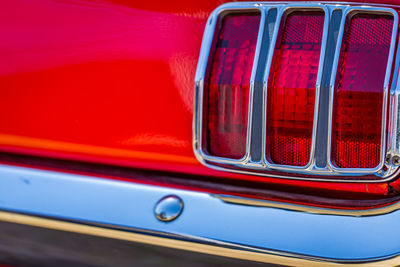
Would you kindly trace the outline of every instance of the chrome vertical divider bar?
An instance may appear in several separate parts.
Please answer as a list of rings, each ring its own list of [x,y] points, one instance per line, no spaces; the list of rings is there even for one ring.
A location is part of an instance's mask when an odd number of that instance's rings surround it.
[[[320,92],[319,111],[317,123],[315,158],[315,168],[321,170],[326,169],[327,165],[328,128],[329,116],[330,82],[331,74],[333,70],[333,66],[338,39],[339,31],[343,14],[343,7],[330,7],[330,21],[326,47],[326,51],[323,69],[323,74],[321,79]]]
[[[277,6],[277,16],[270,45],[270,51],[271,51],[268,55],[264,76],[263,83],[263,90],[262,101],[263,105],[262,114],[262,130],[261,153],[262,151],[261,158],[262,164],[263,166],[267,165],[266,160],[266,123],[267,101],[267,91],[268,79],[273,58],[276,43],[279,32],[279,30],[284,12],[286,6]]]
[[[385,102],[383,118],[385,118],[384,122],[384,126],[382,128],[382,135],[384,139],[381,144],[382,150],[381,160],[386,168],[387,170],[380,174],[384,177],[388,177],[393,175],[397,171],[398,173],[399,169],[397,168],[399,165],[394,156],[390,158],[389,162],[386,162],[386,160],[390,154],[393,150],[392,145],[398,137],[400,133],[391,130],[392,116],[398,116],[398,111],[399,109],[398,102],[394,101],[394,107],[391,106],[393,97],[392,98],[391,88],[389,88],[392,69],[393,64],[395,64],[394,73],[392,83],[392,88],[394,88],[395,92],[399,91],[395,89],[397,82],[396,75],[398,75],[399,62],[398,61],[398,55],[395,59],[395,48],[397,40],[399,19],[398,14],[395,10],[391,9],[391,12],[393,16],[393,29],[391,39],[391,45],[388,60],[385,79],[384,84],[384,104]],[[389,132],[390,136],[385,134]],[[398,158],[398,152],[396,151],[397,156]],[[394,97],[395,101],[397,99]]]
[[[263,42],[264,36],[267,12],[270,10],[262,5],[258,5],[261,12],[261,17],[258,35],[256,48],[254,57],[251,77],[250,81],[249,104],[249,108],[248,106],[249,111],[248,122],[247,124],[248,128],[246,139],[246,156],[242,163],[247,164],[251,162],[251,156],[252,152],[251,151],[252,145],[253,139],[252,141],[253,125],[253,117],[257,115],[253,113],[255,100],[254,98],[256,94],[255,92],[256,80],[258,77],[257,73],[259,70],[259,63],[262,53]]]
[[[266,17],[264,25],[263,24],[262,43],[258,57],[257,68],[255,78],[253,94],[253,109],[251,125],[251,138],[250,149],[251,157],[246,165],[259,167],[262,160],[262,145],[263,127],[262,123],[263,107],[263,81],[268,55],[272,53],[271,48],[271,43],[274,32],[274,26],[276,25],[277,13],[277,7],[265,7]]]
[[[395,60],[393,74],[393,79],[389,95],[389,101],[390,107],[389,114],[388,137],[387,147],[387,151],[385,163],[388,168],[388,173],[400,172],[398,168],[400,162],[398,160],[400,157],[400,93],[400,79],[399,70],[400,58],[400,45],[398,45]],[[399,36],[395,35],[395,42],[399,40]]]
[[[398,24],[398,16],[396,11],[391,8],[361,7],[347,7],[344,11],[341,28],[339,34],[340,42],[338,41],[334,66],[334,70],[332,73],[330,87],[330,117],[328,132],[328,145],[327,150],[328,164],[328,168],[332,169],[334,172],[348,174],[346,175],[375,174],[379,175],[383,178],[392,173],[387,173],[383,172],[383,166],[385,165],[386,153],[386,131],[389,85],[394,54]],[[381,140],[380,163],[376,168],[339,168],[334,165],[331,160],[332,147],[333,113],[333,108],[335,84],[338,65],[341,50],[341,46],[343,41],[344,29],[348,16],[354,13],[388,14],[393,16],[393,25],[391,41],[383,88],[384,92],[382,110]]]
[[[327,162],[326,166],[332,170],[332,167],[330,162],[331,148],[331,138],[332,126],[333,106],[333,102],[334,86],[336,78],[341,48],[343,40],[344,29],[349,7],[348,6],[342,10],[342,16],[338,35],[335,52],[335,56],[333,64],[333,68],[331,74],[329,86],[329,114],[328,119],[329,117],[328,125],[326,151]]]

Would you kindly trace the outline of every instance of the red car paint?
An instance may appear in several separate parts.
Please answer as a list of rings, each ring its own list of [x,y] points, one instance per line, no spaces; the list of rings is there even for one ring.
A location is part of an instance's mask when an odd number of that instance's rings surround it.
[[[331,189],[332,183],[283,180],[263,177],[234,174],[211,170],[197,162],[192,149],[192,132],[194,77],[205,23],[210,12],[224,2],[218,1],[141,1],[37,0],[33,2],[28,0],[4,0],[0,13],[0,84],[1,88],[0,107],[0,151],[12,152],[149,169],[240,179]],[[337,183],[333,189],[337,190],[387,194],[389,189],[387,183],[377,184]],[[400,4],[398,1],[384,1],[388,4]]]

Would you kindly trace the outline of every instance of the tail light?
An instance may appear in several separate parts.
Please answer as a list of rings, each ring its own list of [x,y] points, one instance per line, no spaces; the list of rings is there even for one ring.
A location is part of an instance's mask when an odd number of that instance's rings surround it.
[[[205,118],[203,127],[204,131],[204,149],[209,154],[215,156],[237,159],[245,157],[248,120],[249,100],[250,78],[251,75],[256,46],[261,14],[258,12],[240,12],[220,16],[217,25],[218,32],[215,36],[211,60],[205,81],[203,118]]]
[[[315,103],[315,93],[324,25],[324,13],[320,11],[312,11],[304,12],[296,11],[287,15],[283,22],[282,29],[276,42],[273,60],[269,73],[267,91],[268,95],[267,100],[267,144],[266,148],[267,158],[272,163],[285,165],[302,166],[307,165],[310,159]]]
[[[333,103],[332,126],[332,159],[337,168],[375,168],[382,162],[382,142],[383,136],[382,132],[385,128],[386,115],[384,107],[387,102],[387,96],[384,87],[388,58],[392,41],[393,16],[386,15],[357,13],[351,14],[345,25],[345,31],[342,44],[336,78]]]
[[[396,124],[394,113],[386,112],[398,109],[396,102],[389,98],[389,86],[395,87],[395,83],[390,83],[392,76],[397,77],[398,65],[392,70],[398,23],[398,13],[392,8],[342,5],[294,4],[267,4],[262,6],[250,4],[243,11],[239,8],[219,9],[212,17],[215,21],[209,25],[203,43],[209,46],[209,57],[200,58],[196,78],[198,88],[197,111],[202,117],[197,116],[195,122],[195,149],[199,159],[207,165],[226,170],[268,177],[309,180],[370,182],[375,181],[387,181],[395,177],[399,165],[390,160],[400,152],[391,147],[396,136],[388,128]],[[239,44],[245,41],[239,39],[245,36],[243,29],[247,32],[246,37],[249,47],[245,54],[238,50],[235,57],[230,56],[229,47],[221,48],[222,44],[235,40]],[[242,21],[248,25],[236,27],[228,21],[232,19]],[[253,147],[261,147],[264,155],[258,158],[254,153]],[[260,73],[264,76],[261,87],[256,78]],[[234,80],[235,74],[245,79]],[[258,19],[255,23],[254,15],[258,10]],[[252,132],[262,132],[259,137]],[[262,102],[257,98],[263,94]]]

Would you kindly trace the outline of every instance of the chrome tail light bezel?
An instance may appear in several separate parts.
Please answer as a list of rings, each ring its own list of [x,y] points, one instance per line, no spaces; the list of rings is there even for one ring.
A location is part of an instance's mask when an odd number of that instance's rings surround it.
[[[195,154],[198,160],[207,166],[221,170],[279,178],[342,182],[380,182],[392,180],[400,171],[399,167],[400,163],[400,115],[399,111],[400,95],[400,89],[398,84],[399,56],[394,59],[398,28],[398,12],[390,6],[367,4],[362,5],[343,3],[314,3],[290,2],[286,3],[266,2],[258,3],[228,3],[217,8],[209,17],[205,30],[195,78],[195,101],[193,131],[193,145]],[[382,114],[382,136],[381,143],[380,164],[374,168],[336,168],[330,158],[331,152],[333,95],[336,75],[345,23],[348,15],[355,13],[365,13],[384,14],[393,16],[393,29],[384,85],[384,98]],[[265,155],[266,130],[266,112],[267,82],[275,45],[281,23],[281,19],[287,12],[312,9],[322,10],[325,15],[323,36],[315,95],[315,108],[314,112],[310,160],[306,166],[302,167],[296,166],[280,165],[269,162]],[[202,149],[202,125],[204,80],[217,22],[219,16],[227,12],[245,11],[248,10],[257,10],[261,12],[261,18],[250,83],[248,119],[246,142],[246,155],[240,159],[225,158],[209,155]],[[318,117],[321,109],[320,105],[321,83],[325,58],[327,53],[328,31],[330,26],[333,12],[341,12],[340,22],[338,26],[337,40],[334,45],[332,69],[328,74],[329,82],[329,105],[324,112],[328,112],[328,129],[322,146],[326,157],[326,166],[322,167],[316,165],[316,145],[321,146],[321,141],[317,145]],[[253,122],[253,115],[256,74],[260,67],[259,62],[263,42],[266,42],[264,35],[266,30],[273,32],[269,41],[267,55],[267,63],[264,69],[264,75],[262,91],[262,110],[261,121],[257,124],[262,127],[261,140],[252,140]],[[252,152],[251,148],[253,141],[261,146],[261,159],[257,161],[252,160]],[[268,18],[275,9],[275,21],[271,22]],[[390,82],[393,68],[393,82]]]

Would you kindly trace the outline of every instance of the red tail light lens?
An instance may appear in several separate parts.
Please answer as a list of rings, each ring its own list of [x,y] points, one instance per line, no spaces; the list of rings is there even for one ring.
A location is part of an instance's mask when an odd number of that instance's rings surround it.
[[[203,149],[209,154],[215,156],[239,159],[245,156],[248,119],[250,78],[252,71],[254,57],[256,46],[261,14],[258,12],[232,13],[221,17],[217,23],[216,34],[214,38],[214,48],[210,51],[212,56],[209,64],[204,86],[204,97],[203,116],[204,120],[203,129],[204,138]]]
[[[340,168],[372,168],[378,166],[381,160],[382,116],[382,110],[384,102],[384,82],[390,47],[393,24],[393,17],[388,15],[366,14],[355,14],[346,24],[337,72],[334,96],[333,108],[332,159],[334,164]]]
[[[297,11],[290,13],[287,17],[282,30],[276,42],[273,61],[271,66],[267,90],[267,143],[266,148],[267,156],[272,163],[285,165],[304,166],[309,162],[310,157],[315,101],[315,91],[319,64],[324,22],[324,13],[320,11]]]

